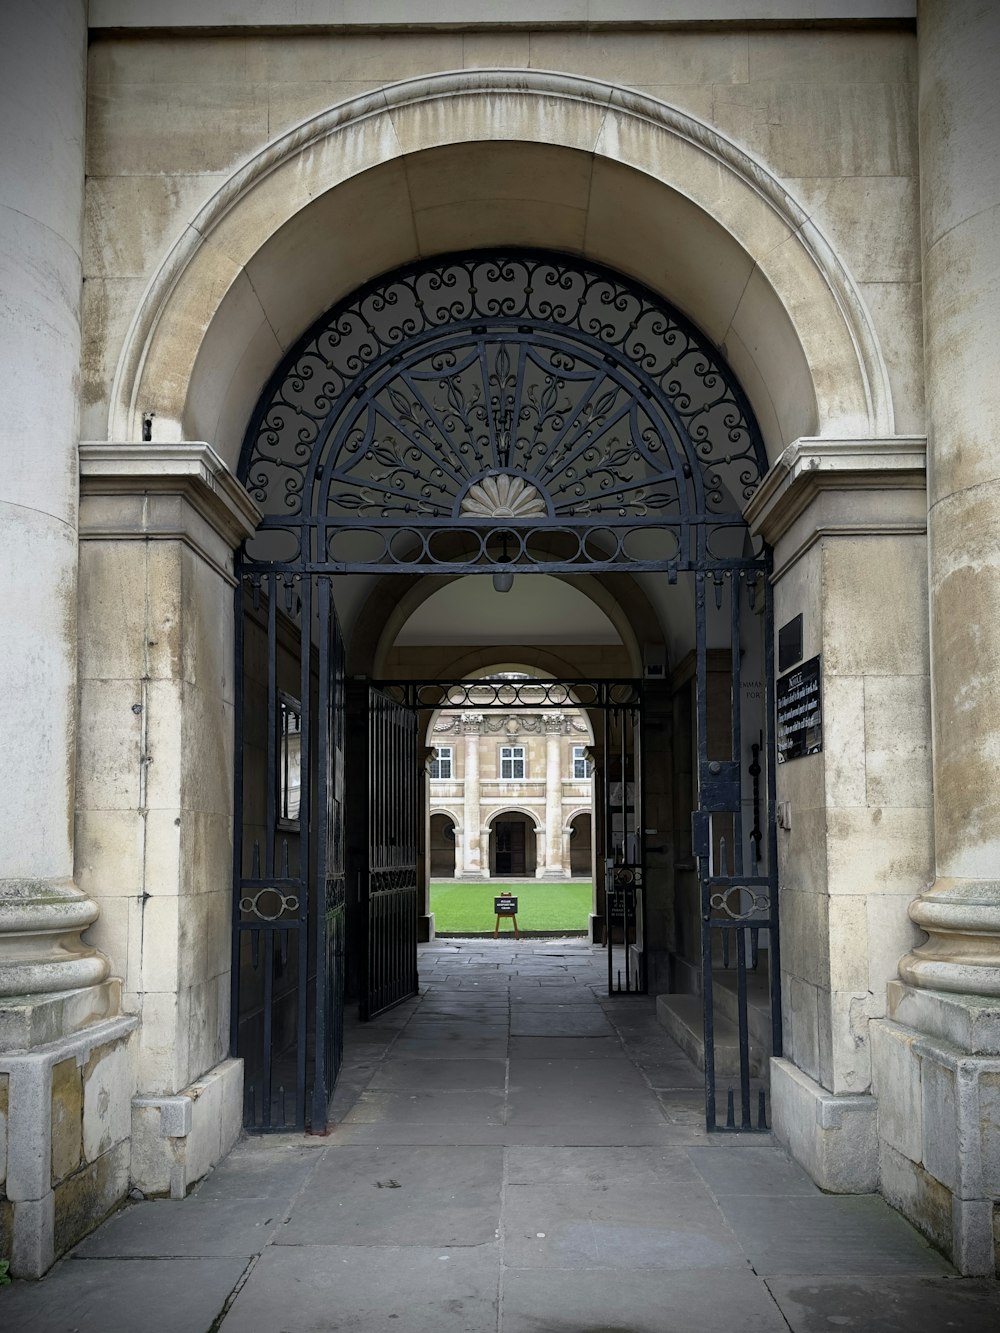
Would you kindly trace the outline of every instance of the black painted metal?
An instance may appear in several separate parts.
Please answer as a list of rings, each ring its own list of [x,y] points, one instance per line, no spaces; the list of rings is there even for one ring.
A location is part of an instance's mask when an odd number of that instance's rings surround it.
[[[726,534],[746,537],[742,508],[766,471],[766,457],[744,395],[724,360],[685,319],[649,291],[597,265],[554,254],[467,255],[428,261],[382,278],[323,317],[287,356],[267,388],[247,433],[239,473],[267,516],[248,552],[276,567],[335,572],[482,572],[512,565],[519,573],[641,569],[728,568],[734,558]]]
[[[603,775],[605,859],[604,908],[604,934],[607,953],[608,993],[645,994],[647,989],[644,943],[646,935],[646,902],[644,873],[643,794],[641,741],[642,735],[642,699],[639,687],[635,704],[609,707],[604,714]]]
[[[325,1129],[328,1104],[342,1057],[345,900],[342,811],[344,727],[343,649],[328,581],[253,571],[242,576],[237,587],[237,738],[231,1049],[245,1061],[245,1124],[256,1130]],[[278,788],[289,767],[279,754],[279,700],[293,698],[301,709],[298,819],[288,820],[288,792]]]
[[[764,1099],[754,1126],[747,978],[767,967],[774,1051],[780,1052],[774,791],[772,618],[768,551],[748,533],[741,511],[767,470],[766,453],[748,404],[724,359],[692,325],[649,290],[586,260],[524,251],[439,257],[384,276],[332,309],[292,349],[266,387],[245,438],[239,475],[266,515],[240,560],[239,580],[249,583],[266,649],[267,681],[238,686],[237,841],[235,868],[233,1049],[256,1052],[250,1063],[248,1123],[263,1129],[305,1124],[307,1099],[315,1125],[336,1072],[343,1011],[343,973],[356,949],[345,941],[343,868],[331,854],[331,829],[348,795],[327,727],[315,720],[334,713],[344,695],[334,666],[336,626],[326,575],[338,573],[587,573],[605,570],[650,571],[695,585],[698,805],[693,835],[702,887],[707,1119],[716,1128],[714,968],[735,973],[740,1043],[739,1126],[735,1123],[735,1088],[726,1091],[732,1128],[764,1127]],[[363,916],[361,1010],[376,1013],[415,987],[416,879],[402,850],[407,838],[373,825],[364,874],[348,883]],[[303,745],[303,819],[297,836],[254,813],[245,765],[256,742],[267,772],[266,811],[274,811],[279,639],[289,619],[297,627]],[[417,773],[390,708],[450,707],[471,682],[405,682],[373,704],[367,745],[391,745],[385,760],[371,756],[381,795],[402,796],[403,769]],[[642,836],[612,854],[610,902],[621,888],[624,991],[638,984],[628,952],[630,902],[635,901],[635,936],[644,931]],[[602,682],[563,682],[568,704],[606,708],[635,732],[633,781],[641,796],[642,757],[633,698],[610,699]],[[709,647],[727,639],[731,647],[728,742],[710,738]],[[766,709],[742,715],[743,665],[756,638]],[[767,772],[766,836],[748,810],[761,775],[747,776],[752,762]],[[241,667],[252,659],[241,593],[237,616]],[[616,813],[602,811],[613,848]],[[262,714],[266,737],[252,735]]]
[[[363,706],[367,717],[368,777],[366,862],[357,866],[364,960],[360,999],[360,1017],[366,1021],[415,994],[418,986],[417,957],[418,876],[417,867],[419,803],[417,745],[417,717],[415,711],[372,684],[365,689]]]
[[[384,680],[378,682],[378,688],[395,701],[412,709],[462,709],[476,711],[497,706],[507,709],[576,708],[605,710],[624,709],[641,710],[643,683],[640,679],[594,678],[569,678],[551,679],[504,676],[433,680]]]
[[[750,580],[735,573],[720,580],[703,572],[696,573],[698,809],[694,816],[693,845],[699,864],[702,900],[702,966],[705,1043],[706,1120],[709,1130],[766,1130],[766,1042],[772,1054],[781,1054],[774,780],[775,758],[772,729],[773,633],[769,563],[765,560],[760,580]],[[724,987],[734,996],[739,1070],[723,1075],[716,1069],[717,988]],[[728,678],[710,670],[708,621],[728,620],[729,659]],[[765,980],[752,988],[759,1002],[762,990],[770,1009],[770,1033],[751,1035],[751,977]],[[762,763],[767,772],[767,844],[761,856],[760,781]],[[719,1123],[718,1088],[726,1083],[725,1125]],[[728,727],[720,725],[719,695],[729,699]],[[758,674],[748,682],[744,664],[756,661]],[[757,606],[762,584],[763,606]]]

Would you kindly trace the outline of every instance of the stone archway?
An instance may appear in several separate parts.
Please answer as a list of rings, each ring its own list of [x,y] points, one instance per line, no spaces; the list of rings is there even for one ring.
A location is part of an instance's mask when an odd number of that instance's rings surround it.
[[[117,366],[108,407],[110,439],[139,440],[144,413],[155,412],[157,436],[165,440],[211,438],[233,463],[250,402],[285,347],[334,300],[376,273],[424,254],[468,246],[519,243],[563,247],[617,268],[656,288],[697,321],[726,351],[756,410],[772,459],[793,439],[809,434],[886,435],[894,428],[887,374],[870,318],[849,273],[808,215],[763,166],[707,125],[655,99],[585,78],[528,71],[490,70],[437,75],[404,82],[344,103],[296,128],[248,162],[206,204],[162,263],[132,321]],[[442,192],[443,180],[464,180],[466,193]],[[537,199],[525,199],[526,188],[542,191]]]

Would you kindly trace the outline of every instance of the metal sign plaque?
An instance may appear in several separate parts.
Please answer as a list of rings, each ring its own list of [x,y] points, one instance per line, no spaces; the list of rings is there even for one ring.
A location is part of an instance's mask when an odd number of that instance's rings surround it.
[[[511,895],[503,895],[494,897],[495,913],[498,916],[516,916],[518,909],[518,897]]]
[[[821,752],[822,748],[821,658],[817,656],[776,680],[777,746],[777,763]]]

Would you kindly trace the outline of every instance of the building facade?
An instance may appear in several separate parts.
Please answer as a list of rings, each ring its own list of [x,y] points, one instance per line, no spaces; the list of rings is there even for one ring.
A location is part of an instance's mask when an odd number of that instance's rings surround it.
[[[479,3],[301,1],[292,15],[278,0],[11,0],[0,15],[2,376],[0,728],[9,775],[0,831],[0,1248],[18,1275],[39,1275],[134,1186],[180,1197],[229,1149],[246,1117],[252,989],[239,987],[253,933],[306,931],[292,885],[316,884],[311,820],[276,811],[273,719],[280,694],[302,722],[302,808],[353,839],[367,816],[339,741],[334,682],[455,679],[516,665],[558,678],[645,680],[644,819],[627,837],[645,842],[645,951],[654,990],[699,988],[699,892],[712,884],[739,919],[772,887],[759,951],[781,994],[781,1024],[767,1080],[772,1129],[826,1190],[882,1193],[969,1273],[996,1272],[1000,1228],[1000,391],[994,363],[1000,332],[1000,18],[992,0],[770,0],[512,4],[486,18]],[[774,684],[812,663],[822,698],[822,736],[777,763]],[[484,586],[510,562],[536,604],[476,592],[465,618],[421,639],[404,632],[450,581]],[[522,270],[554,274],[521,321],[449,286],[483,262],[496,293]],[[479,360],[421,363],[417,343],[433,322],[433,338],[486,348]],[[485,872],[481,824],[462,807],[462,870]],[[596,755],[596,782],[629,789],[624,745]],[[546,868],[561,857],[565,807],[544,819]],[[447,509],[453,531],[424,540],[418,521]],[[339,519],[299,505],[320,482]],[[350,436],[368,404],[374,433]],[[495,453],[470,465],[483,432]],[[594,833],[595,857],[619,835]]]
[[[593,878],[591,728],[576,710],[505,712],[499,705],[478,713],[442,712],[433,727],[434,755],[429,769],[430,869],[431,877],[473,878],[534,877],[540,879]]]

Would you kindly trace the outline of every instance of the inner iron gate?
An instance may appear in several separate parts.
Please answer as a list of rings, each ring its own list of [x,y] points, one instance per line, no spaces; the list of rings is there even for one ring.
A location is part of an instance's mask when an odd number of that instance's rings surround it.
[[[603,921],[601,940],[607,952],[608,994],[644,994],[648,990],[643,948],[646,927],[644,870],[642,748],[643,680],[522,678],[505,674],[458,680],[402,680],[377,682],[376,689],[385,699],[416,714],[436,710],[484,712],[493,708],[508,711],[570,708],[600,716],[601,799],[595,812],[599,820],[598,843],[603,849],[603,879],[597,894],[597,914]],[[375,945],[376,953],[385,953],[385,945]]]
[[[383,276],[333,308],[289,351],[263,393],[245,436],[238,475],[265,515],[238,561],[238,664],[233,1050],[247,1060],[247,1124],[253,1128],[322,1127],[338,1066],[346,989],[371,973],[373,914],[354,894],[345,817],[353,764],[344,765],[343,656],[330,579],[340,575],[637,574],[675,584],[692,648],[692,863],[699,886],[708,1127],[763,1128],[757,1096],[761,1063],[747,1009],[755,968],[769,1002],[772,1051],[780,1054],[774,787],[772,620],[769,551],[747,530],[742,511],[767,470],[766,454],[748,403],[719,351],[686,319],[648,289],[587,261],[547,252],[510,251],[438,257]],[[714,1035],[720,978],[733,974],[740,1056],[723,1123],[717,1124]],[[608,886],[618,924],[607,932],[628,943],[635,886],[622,875]],[[416,985],[415,967],[407,980],[390,979],[389,996]],[[634,863],[642,865],[645,829],[636,825]],[[622,772],[620,795],[628,803],[629,774]],[[639,980],[628,963],[622,989]],[[392,864],[389,881],[408,874]]]

